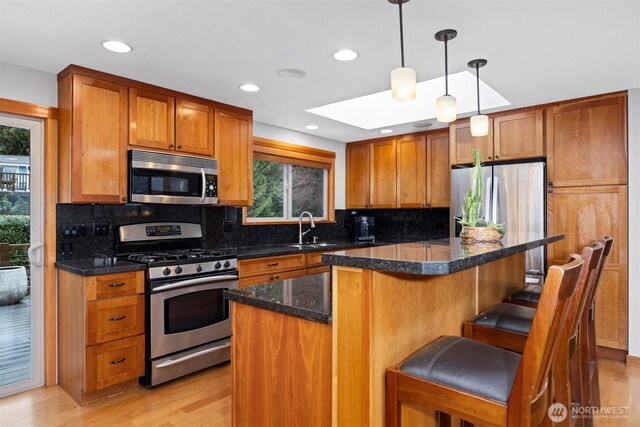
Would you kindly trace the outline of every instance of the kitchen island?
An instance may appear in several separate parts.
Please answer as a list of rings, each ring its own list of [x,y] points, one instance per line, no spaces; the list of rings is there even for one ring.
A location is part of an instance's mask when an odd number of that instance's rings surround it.
[[[346,250],[323,255],[323,262],[333,265],[331,288],[322,288],[323,295],[330,295],[330,324],[288,312],[284,307],[293,303],[293,282],[289,282],[289,292],[285,288],[287,280],[266,285],[280,300],[265,303],[266,288],[252,287],[228,294],[233,303],[233,335],[232,365],[234,370],[232,416],[234,426],[258,424],[277,425],[384,425],[384,369],[400,362],[412,352],[441,335],[461,335],[463,322],[523,285],[526,250],[559,241],[563,236],[544,237],[514,234],[505,237],[500,243],[465,245],[457,238]],[[420,408],[403,407],[403,418],[410,426],[435,424],[435,413]],[[312,299],[313,311],[326,311],[326,299]]]

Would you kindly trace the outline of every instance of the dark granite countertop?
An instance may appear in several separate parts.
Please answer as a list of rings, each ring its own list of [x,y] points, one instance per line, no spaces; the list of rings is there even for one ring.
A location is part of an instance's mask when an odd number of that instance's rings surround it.
[[[60,269],[83,276],[93,276],[107,274],[146,270],[146,264],[135,263],[110,257],[99,257],[76,260],[68,260],[56,261],[55,266]]]
[[[364,243],[358,244],[352,241],[333,241],[325,246],[320,246],[312,244],[304,244],[299,247],[294,243],[276,244],[271,244],[255,246],[232,248],[228,248],[236,251],[237,259],[247,259],[283,255],[289,255],[299,253],[322,251],[332,251],[337,250],[371,246],[371,243]]]
[[[330,272],[300,277],[225,291],[225,295],[228,300],[316,322],[327,324],[331,324],[331,285]]]
[[[422,275],[441,275],[448,274],[473,267],[563,239],[564,235],[547,236],[533,235],[521,233],[512,233],[505,236],[500,242],[485,244],[462,244],[462,238],[450,238],[408,243],[353,249],[329,253],[322,256],[322,261],[326,264],[360,268],[383,271]]]

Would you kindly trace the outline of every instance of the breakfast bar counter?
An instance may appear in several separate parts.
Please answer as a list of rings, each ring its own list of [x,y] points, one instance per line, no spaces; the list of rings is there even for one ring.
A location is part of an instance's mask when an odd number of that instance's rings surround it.
[[[250,287],[228,293],[232,304],[233,345],[232,350],[233,383],[232,414],[233,425],[345,425],[382,426],[384,422],[384,369],[400,362],[414,351],[442,335],[461,335],[463,322],[521,287],[524,283],[526,251],[562,239],[563,235],[547,237],[512,234],[497,243],[465,245],[457,238],[352,249],[323,255],[323,262],[332,265],[331,287],[318,291],[326,282],[310,278],[306,285],[319,286],[315,294],[328,296],[331,317],[313,318],[287,311],[295,294],[293,281]],[[403,421],[410,425],[435,425],[436,417],[434,411],[403,406]],[[316,308],[320,302],[313,300]]]

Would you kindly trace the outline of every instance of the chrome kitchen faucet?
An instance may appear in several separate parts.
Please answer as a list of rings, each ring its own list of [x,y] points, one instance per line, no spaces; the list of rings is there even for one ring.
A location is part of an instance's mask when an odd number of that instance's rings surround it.
[[[315,224],[314,219],[311,213],[307,211],[304,211],[300,214],[299,219],[299,239],[298,244],[301,245],[303,244],[303,236],[307,233],[313,228],[315,228]],[[310,220],[310,228],[304,232],[302,232],[302,219],[305,214],[309,216]]]

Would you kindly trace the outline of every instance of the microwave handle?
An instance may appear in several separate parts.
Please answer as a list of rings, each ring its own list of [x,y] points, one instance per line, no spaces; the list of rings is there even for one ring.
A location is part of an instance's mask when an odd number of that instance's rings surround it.
[[[206,176],[204,168],[200,168],[202,179],[202,191],[201,198],[200,202],[203,203],[205,199],[206,189],[207,184],[206,181]]]

